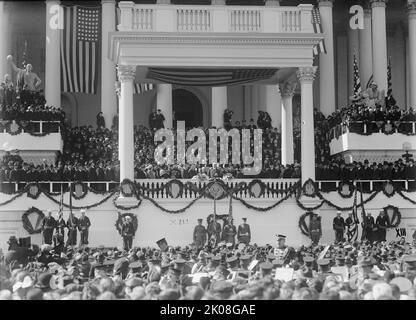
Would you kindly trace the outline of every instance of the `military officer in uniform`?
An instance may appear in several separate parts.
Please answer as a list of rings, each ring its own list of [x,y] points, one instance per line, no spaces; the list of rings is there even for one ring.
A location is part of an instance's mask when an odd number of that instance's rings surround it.
[[[238,226],[237,238],[239,243],[243,243],[246,245],[248,245],[250,243],[251,239],[251,232],[249,224],[246,223],[247,219],[248,218],[242,218],[243,222],[242,224]]]
[[[366,239],[367,240],[371,242],[374,240],[374,236],[375,224],[374,218],[372,216],[370,212],[369,212],[365,218],[364,219],[366,220],[362,222],[363,229],[362,240]]]
[[[85,209],[80,210],[81,216],[79,219],[78,223],[78,227],[80,232],[80,236],[81,240],[80,245],[88,245],[89,226],[90,227],[91,226],[90,219],[85,215],[86,211]]]
[[[57,220],[55,228],[54,243],[54,249],[56,253],[60,254],[63,250],[65,245],[64,236],[64,232],[66,227],[66,223],[63,217],[63,213],[61,212],[60,212]]]
[[[322,235],[322,230],[320,217],[317,215],[313,215],[311,219],[310,226],[309,231],[310,229],[310,237],[312,241],[312,245],[317,246]]]
[[[228,223],[224,226],[223,233],[223,240],[227,243],[231,243],[233,246],[235,243],[235,237],[237,233],[237,231],[235,226],[233,223],[233,219],[231,218]]]
[[[52,240],[53,232],[55,228],[56,224],[56,220],[53,218],[51,214],[52,214],[51,210],[48,210],[47,212],[47,216],[42,220],[42,224],[43,242],[50,245],[52,244]]]
[[[286,238],[286,236],[284,235],[279,234],[277,237],[277,247],[271,249],[270,252],[271,253],[279,260],[283,260],[284,264],[287,262],[286,259],[289,253],[290,248],[285,244]]]
[[[378,229],[377,232],[377,237],[374,237],[376,241],[386,241],[386,231],[388,227],[388,219],[385,212],[384,211],[380,211],[379,215],[376,220],[376,225]]]
[[[132,220],[130,216],[126,216],[123,223],[121,228],[121,232],[123,240],[123,246],[124,250],[129,251],[132,247],[132,243],[134,235],[134,226]]]
[[[348,242],[351,242],[353,240],[354,234],[354,230],[356,227],[353,216],[353,213],[349,211],[348,216],[345,221],[345,225],[347,229],[347,238]]]
[[[208,223],[207,232],[209,241],[212,246],[216,246],[219,243],[221,235],[221,224],[217,221],[216,220],[214,214],[211,219]]]
[[[328,259],[319,259],[321,260],[317,260],[318,268],[318,278],[320,278],[324,280],[326,277],[333,274],[330,270],[330,260]]]
[[[341,211],[337,211],[336,216],[333,220],[333,229],[335,232],[335,241],[336,243],[343,242],[344,238],[345,223],[343,218],[341,216]]]
[[[202,220],[204,219],[198,219],[198,224],[199,225],[195,226],[193,234],[193,240],[195,245],[197,249],[203,248],[207,240],[207,232],[206,228],[202,225]]]
[[[78,220],[71,211],[69,215],[69,217],[66,224],[68,229],[68,233],[67,246],[75,246],[77,242],[77,236]]]

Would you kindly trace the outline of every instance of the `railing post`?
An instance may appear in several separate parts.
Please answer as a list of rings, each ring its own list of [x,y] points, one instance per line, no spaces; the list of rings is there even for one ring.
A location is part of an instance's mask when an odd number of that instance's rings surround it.
[[[364,121],[363,126],[363,133],[366,134],[367,132],[367,125]]]
[[[42,134],[43,132],[43,121],[42,120],[38,123],[40,123],[40,130],[39,128],[40,132],[38,133]]]
[[[133,27],[133,10],[135,6],[134,2],[130,1],[121,1],[118,5],[118,6],[120,10],[120,23],[118,26],[118,31],[131,31]]]
[[[416,123],[414,120],[412,123],[412,134],[416,134]]]
[[[408,180],[405,180],[405,188],[407,192],[409,190],[408,185]]]
[[[373,180],[370,180],[370,191],[373,191]]]

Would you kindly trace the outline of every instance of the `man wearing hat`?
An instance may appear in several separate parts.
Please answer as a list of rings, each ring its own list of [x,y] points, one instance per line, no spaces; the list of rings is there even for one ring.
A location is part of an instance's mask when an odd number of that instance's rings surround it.
[[[228,223],[224,226],[223,231],[223,240],[227,243],[231,243],[233,246],[235,243],[235,236],[237,233],[237,231],[235,226],[233,223],[233,219],[231,218],[229,218]]]
[[[376,219],[376,223],[377,229],[376,235],[374,240],[377,241],[386,241],[386,231],[388,227],[388,219],[385,212],[384,211],[380,211],[379,215]]]
[[[217,245],[220,240],[221,234],[221,224],[217,221],[216,220],[214,215],[210,215],[212,216],[209,221],[208,223],[207,232],[209,241],[213,246]]]
[[[88,240],[89,228],[91,225],[89,218],[85,215],[86,211],[85,209],[81,209],[80,214],[81,212],[81,216],[79,219],[78,226],[80,233],[81,242],[80,243],[81,246],[86,245],[88,245]]]
[[[52,213],[51,210],[47,210],[47,215],[42,221],[42,228],[43,242],[46,244],[52,244],[52,238],[54,229],[56,225],[56,220],[52,217]]]
[[[248,218],[242,218],[243,223],[242,224],[238,226],[238,230],[237,235],[238,242],[243,243],[246,245],[247,245],[250,243],[251,239],[251,232],[249,224],[246,223],[247,219]]]
[[[318,271],[318,277],[325,278],[330,275],[333,274],[330,270],[330,260],[328,259],[319,259],[318,261],[317,259]]]
[[[333,222],[333,229],[335,232],[335,242],[338,243],[343,241],[344,240],[344,236],[345,224],[343,217],[341,217],[341,211],[337,211],[336,213],[336,217],[334,217]]]
[[[206,228],[202,225],[202,220],[204,219],[198,219],[198,223],[197,226],[195,226],[193,234],[193,240],[195,245],[197,249],[203,248],[207,240],[207,232]]]
[[[67,246],[75,246],[77,242],[77,235],[78,221],[78,217],[77,219],[71,210],[69,217],[66,224],[68,228],[68,233]]]
[[[375,222],[370,212],[368,212],[368,213],[365,217],[363,222],[362,223],[363,231],[361,240],[363,240],[365,239],[371,242],[372,242],[374,237]]]
[[[277,243],[278,241],[277,247],[271,249],[270,252],[272,252],[276,258],[276,259],[283,260],[285,264],[288,257],[290,248],[285,244],[286,238],[286,236],[284,235],[279,234],[277,237]]]
[[[131,249],[134,235],[134,226],[132,220],[130,216],[126,215],[121,228],[121,233],[123,240],[123,249],[127,251]]]
[[[313,214],[311,218],[309,230],[311,241],[312,239],[312,245],[316,246],[316,244],[317,246],[322,235],[322,230],[320,217],[316,214]]]

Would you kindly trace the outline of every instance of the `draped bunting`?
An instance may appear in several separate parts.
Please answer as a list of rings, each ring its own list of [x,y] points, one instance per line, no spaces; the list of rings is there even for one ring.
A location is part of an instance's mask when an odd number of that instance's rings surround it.
[[[173,84],[181,85],[204,86],[218,86],[242,84],[270,78],[276,73],[277,69],[212,69],[176,68],[150,68],[147,74],[147,78]]]

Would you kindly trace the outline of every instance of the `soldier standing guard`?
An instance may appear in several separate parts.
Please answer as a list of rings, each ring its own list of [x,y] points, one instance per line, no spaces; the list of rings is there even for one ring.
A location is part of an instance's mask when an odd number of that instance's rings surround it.
[[[341,211],[337,211],[336,216],[333,220],[333,228],[335,232],[335,242],[338,243],[343,241],[344,240],[344,236],[345,224],[344,220],[341,216]]]
[[[85,209],[80,210],[81,216],[79,219],[78,226],[80,232],[80,236],[81,240],[80,245],[87,245],[89,244],[88,239],[89,232],[89,228],[91,225],[89,218],[85,215],[86,211]]]
[[[211,246],[215,246],[219,243],[221,234],[221,225],[215,218],[215,214],[208,223],[207,231],[208,235],[209,243],[210,241]]]
[[[77,219],[71,211],[67,222],[68,232],[67,246],[75,246],[77,242],[77,233],[78,221],[78,217]]]
[[[388,226],[388,219],[384,211],[380,211],[379,215],[376,220],[376,224],[378,229],[377,232],[377,237],[373,237],[376,239],[373,239],[380,242],[382,241],[386,241],[386,233]]]
[[[55,251],[59,254],[63,251],[65,243],[64,238],[64,231],[66,227],[66,223],[63,217],[63,215],[62,210],[59,214],[56,226],[54,238],[54,245]]]
[[[237,233],[237,231],[235,226],[233,223],[233,219],[231,218],[228,223],[224,226],[223,233],[223,240],[227,242],[225,243],[231,243],[233,246],[235,243],[235,236]]]
[[[122,225],[121,232],[123,239],[123,246],[124,250],[129,251],[132,247],[132,243],[134,235],[134,226],[130,216],[126,216],[124,221]]]
[[[53,231],[56,225],[56,220],[52,217],[51,212],[52,214],[51,210],[47,210],[47,215],[42,221],[43,243],[51,245],[52,243],[52,241]]]
[[[251,239],[251,233],[250,226],[246,223],[247,219],[248,218],[242,218],[243,222],[242,224],[238,226],[237,238],[240,243],[245,243],[243,244],[247,245],[250,243]]]
[[[202,248],[205,244],[207,240],[207,232],[206,228],[202,225],[202,220],[204,219],[198,219],[198,224],[199,225],[195,226],[193,234],[193,240],[196,247],[198,249]]]
[[[312,241],[312,245],[318,245],[320,239],[322,235],[322,230],[320,217],[317,215],[313,215],[310,224],[310,229],[309,227],[310,233],[310,237]]]

